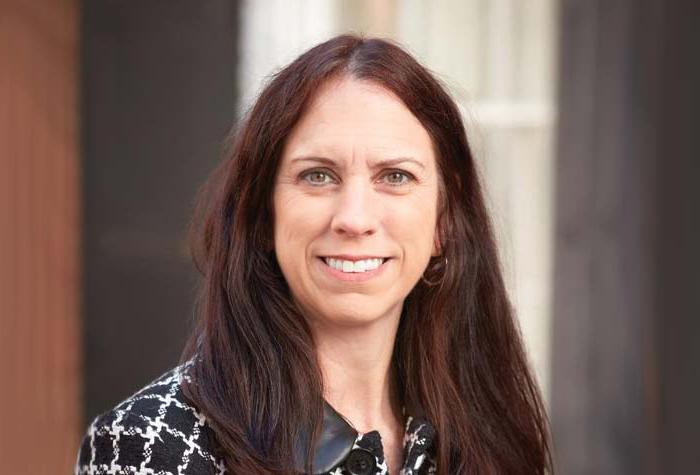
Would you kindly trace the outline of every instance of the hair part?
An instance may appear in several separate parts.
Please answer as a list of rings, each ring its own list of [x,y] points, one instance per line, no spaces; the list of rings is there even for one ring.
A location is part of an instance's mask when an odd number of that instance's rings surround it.
[[[228,470],[233,473],[292,474],[294,443],[303,434],[311,434],[314,442],[321,432],[323,383],[310,328],[292,298],[274,255],[272,193],[284,143],[321,86],[334,78],[348,77],[377,84],[396,95],[427,130],[434,145],[440,180],[438,234],[441,256],[431,258],[425,277],[438,270],[442,279],[439,286],[429,286],[421,279],[406,298],[395,342],[394,358],[403,399],[411,398],[422,407],[436,429],[436,459],[439,473],[544,473],[551,469],[548,423],[541,396],[528,364],[517,324],[504,284],[492,227],[459,110],[439,81],[402,48],[388,40],[341,35],[315,46],[273,76],[233,134],[226,160],[215,170],[200,197],[191,230],[193,260],[204,277],[197,302],[197,325],[182,355],[182,362],[192,359],[192,383],[183,385],[183,392],[209,419]],[[310,471],[312,456],[309,452],[306,466]],[[447,267],[435,265],[447,258]]]

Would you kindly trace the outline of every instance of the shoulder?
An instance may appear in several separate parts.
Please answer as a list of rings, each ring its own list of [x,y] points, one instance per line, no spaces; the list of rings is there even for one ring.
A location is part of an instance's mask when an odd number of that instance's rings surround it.
[[[174,367],[110,410],[96,417],[88,427],[82,441],[75,468],[75,474],[172,474],[224,474],[223,462],[213,454],[214,434],[203,415],[185,399],[181,389],[182,382],[189,379],[187,372],[189,364]]]

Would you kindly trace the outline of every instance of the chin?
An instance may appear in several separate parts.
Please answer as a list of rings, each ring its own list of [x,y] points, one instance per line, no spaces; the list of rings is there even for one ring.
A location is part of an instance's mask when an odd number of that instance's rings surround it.
[[[352,326],[366,324],[380,319],[384,316],[390,313],[392,306],[378,303],[376,298],[363,295],[356,295],[349,296],[337,297],[337,303],[330,305],[325,305],[319,308],[318,317],[335,324]]]
[[[344,313],[336,313],[331,317],[324,317],[325,320],[332,321],[335,325],[346,326],[362,326],[373,322],[379,319],[381,315],[370,315],[365,313],[351,312],[346,312]]]

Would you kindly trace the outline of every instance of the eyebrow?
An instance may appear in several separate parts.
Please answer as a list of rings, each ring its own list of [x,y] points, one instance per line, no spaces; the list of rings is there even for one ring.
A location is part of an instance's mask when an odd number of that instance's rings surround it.
[[[395,166],[402,163],[407,162],[413,163],[425,170],[425,165],[419,160],[409,157],[398,157],[395,158],[377,161],[371,163],[371,168],[378,168]],[[323,157],[308,156],[310,157],[298,157],[291,160],[292,163],[303,161],[308,161],[326,164],[329,166],[338,166],[337,162],[331,159]]]

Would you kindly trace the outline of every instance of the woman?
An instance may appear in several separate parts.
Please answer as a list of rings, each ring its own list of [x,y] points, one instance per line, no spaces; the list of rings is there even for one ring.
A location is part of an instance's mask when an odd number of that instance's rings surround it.
[[[543,473],[551,468],[545,411],[527,362],[503,283],[491,227],[459,110],[437,81],[406,52],[388,41],[343,35],[312,48],[274,76],[235,133],[228,160],[214,173],[195,224],[195,261],[204,277],[199,303],[199,322],[178,366],[91,424],[79,455],[77,473],[206,473],[453,474],[476,473]]]

